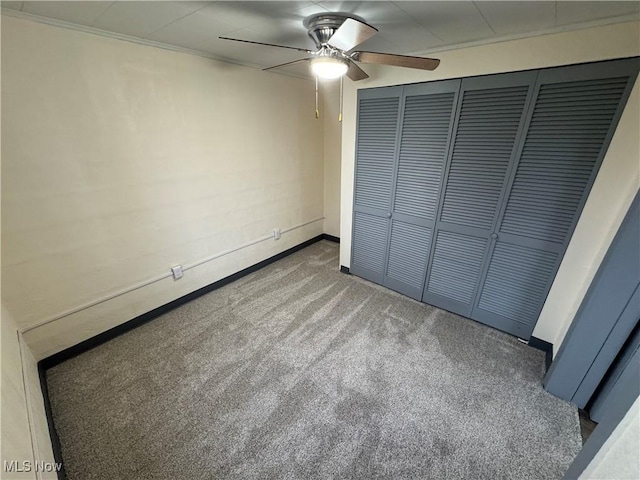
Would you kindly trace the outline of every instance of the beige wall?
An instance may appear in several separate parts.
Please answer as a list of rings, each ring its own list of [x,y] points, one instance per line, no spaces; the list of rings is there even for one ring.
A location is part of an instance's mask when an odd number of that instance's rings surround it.
[[[1,454],[0,477],[4,479],[41,478],[58,478],[55,474],[45,472],[39,475],[33,470],[21,473],[13,472],[4,472],[4,461],[18,461],[22,467],[22,462],[27,461],[34,465],[35,461],[53,462],[53,457],[35,359],[26,345],[20,341],[16,325],[8,311],[3,306],[0,314],[1,330],[1,388],[0,419],[2,425],[1,432]]]
[[[620,24],[467,48],[438,53],[433,55],[441,59],[441,65],[432,73],[392,67],[366,67],[371,79],[349,84],[345,91],[345,118],[342,131],[341,226],[340,256],[342,265],[349,266],[352,229],[351,220],[355,148],[355,133],[356,89],[521,70],[640,55],[640,22],[630,22]],[[640,99],[636,85],[600,171],[543,310],[533,335],[554,344],[555,352],[559,348],[568,327],[582,298],[630,204],[633,196],[640,186],[639,117]]]
[[[323,132],[314,117],[312,82],[10,17],[2,17],[2,255],[3,302],[12,313],[19,328],[26,328],[165,275],[174,264],[189,265],[269,235],[276,226],[285,229],[316,221],[283,234],[281,239],[263,241],[188,270],[182,280],[165,279],[24,333],[26,340],[40,359],[286,249],[323,232],[324,172]]]
[[[323,120],[324,156],[324,233],[339,237],[340,233],[340,188],[341,156],[341,137],[342,125],[339,121],[340,81],[325,81],[320,84],[320,89],[322,93],[322,110],[320,114]]]

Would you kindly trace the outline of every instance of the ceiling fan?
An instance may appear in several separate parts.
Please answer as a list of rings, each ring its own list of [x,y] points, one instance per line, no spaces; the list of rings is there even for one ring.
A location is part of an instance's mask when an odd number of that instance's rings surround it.
[[[363,80],[369,77],[355,62],[397,66],[427,70],[434,70],[440,62],[438,59],[383,53],[351,50],[376,34],[379,31],[355,15],[347,13],[320,13],[305,18],[303,24],[309,35],[316,45],[316,51],[301,48],[251,41],[219,36],[220,39],[297,50],[308,54],[310,57],[296,60],[263,69],[268,70],[304,62],[310,62],[313,73],[318,77],[325,79],[337,79],[345,75],[353,81]]]
[[[342,121],[343,91],[343,79],[345,75],[353,81],[363,80],[369,77],[355,62],[398,66],[426,70],[433,70],[441,63],[438,59],[365,51],[351,51],[356,47],[376,34],[378,30],[365,22],[359,17],[352,14],[340,12],[336,13],[322,13],[309,16],[303,20],[303,24],[316,46],[316,50],[224,37],[218,37],[221,39],[266,46],[290,49],[307,53],[309,57],[296,60],[263,69],[268,70],[309,61],[316,80],[315,100],[316,104],[315,115],[319,119],[318,98],[318,78],[327,79],[340,79],[340,112],[337,120]]]

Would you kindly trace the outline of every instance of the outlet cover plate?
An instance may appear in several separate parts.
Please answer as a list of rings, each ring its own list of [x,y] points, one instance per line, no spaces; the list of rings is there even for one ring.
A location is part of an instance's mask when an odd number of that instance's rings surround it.
[[[171,270],[174,280],[177,280],[183,277],[183,272],[181,264],[176,266],[172,267]]]

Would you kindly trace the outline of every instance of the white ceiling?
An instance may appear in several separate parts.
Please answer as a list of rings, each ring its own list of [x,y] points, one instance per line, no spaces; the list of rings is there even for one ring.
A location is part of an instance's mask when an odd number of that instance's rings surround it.
[[[489,43],[509,38],[529,36],[596,25],[640,19],[640,2],[636,1],[417,1],[345,1],[215,1],[2,1],[3,12],[49,22],[89,30],[95,33],[108,32],[121,38],[134,37],[142,42],[168,45],[239,64],[263,68],[301,58],[300,52],[263,46],[256,46],[220,40],[217,36],[226,36],[248,40],[310,48],[315,47],[302,24],[304,17],[320,12],[337,11],[354,13],[379,29],[379,33],[358,48],[363,50],[422,55],[471,43]]]

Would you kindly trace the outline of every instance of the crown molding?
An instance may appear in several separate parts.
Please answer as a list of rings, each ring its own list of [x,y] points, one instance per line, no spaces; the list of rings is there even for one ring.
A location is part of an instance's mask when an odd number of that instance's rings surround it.
[[[207,52],[178,46],[156,41],[109,31],[97,28],[56,19],[20,11],[13,9],[2,7],[0,10],[2,16],[8,16],[22,19],[57,27],[127,42],[195,56],[203,57],[220,62],[238,66],[261,70],[264,68],[260,65],[236,62],[228,59],[219,57]],[[308,80],[311,77],[307,77],[287,72],[269,72],[296,78]]]
[[[446,45],[427,49],[415,50],[407,54],[419,56],[435,53],[486,45],[542,36],[600,27],[616,24],[625,23],[640,23],[640,16],[637,14],[626,15],[567,25],[517,34],[503,35],[481,40]]]

